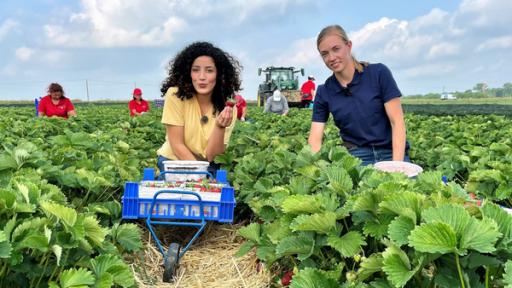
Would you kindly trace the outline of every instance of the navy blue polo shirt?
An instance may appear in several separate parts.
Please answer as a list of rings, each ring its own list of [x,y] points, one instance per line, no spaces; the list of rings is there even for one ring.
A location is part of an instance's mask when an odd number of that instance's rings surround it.
[[[318,87],[314,103],[312,121],[326,123],[329,117],[330,112],[333,116],[334,122],[340,130],[340,137],[346,142],[350,142],[359,146],[367,146],[372,145],[384,148],[392,148],[392,136],[391,125],[383,104],[402,95],[389,69],[381,63],[367,65],[362,73],[355,71],[353,79],[346,87],[342,87],[335,77],[334,74],[328,78],[324,84]]]

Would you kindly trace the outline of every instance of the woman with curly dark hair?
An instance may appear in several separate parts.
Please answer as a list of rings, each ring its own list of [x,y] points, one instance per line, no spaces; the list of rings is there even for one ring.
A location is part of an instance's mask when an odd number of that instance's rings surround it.
[[[240,63],[227,53],[207,42],[195,42],[186,47],[170,61],[168,75],[162,85],[161,91],[165,101],[162,118],[162,122],[166,127],[166,141],[158,151],[158,168],[164,172],[164,160],[194,160],[210,162],[209,170],[214,173],[217,168],[213,161],[217,155],[224,153],[236,120],[236,111],[229,100],[234,96],[235,92],[240,90]]]

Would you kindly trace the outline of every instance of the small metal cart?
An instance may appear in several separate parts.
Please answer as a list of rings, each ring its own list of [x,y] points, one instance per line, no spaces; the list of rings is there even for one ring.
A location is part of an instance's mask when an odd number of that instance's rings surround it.
[[[168,183],[161,180],[165,174],[204,174],[213,179],[212,175],[207,172],[166,171],[155,177],[155,170],[151,168],[145,168],[142,182],[126,182],[124,194],[122,198],[122,219],[136,219],[145,218],[147,227],[164,258],[164,267],[163,282],[171,282],[179,265],[179,261],[205,228],[207,221],[215,221],[223,223],[232,223],[234,210],[236,204],[233,187],[229,186],[227,179],[227,172],[219,169],[216,174],[216,183],[221,184],[222,188],[216,192],[201,191],[195,192],[188,189],[152,187],[144,187],[148,183]],[[178,243],[171,243],[166,253],[154,230],[152,225],[164,225],[187,226],[198,228],[196,232],[189,242],[183,246]]]

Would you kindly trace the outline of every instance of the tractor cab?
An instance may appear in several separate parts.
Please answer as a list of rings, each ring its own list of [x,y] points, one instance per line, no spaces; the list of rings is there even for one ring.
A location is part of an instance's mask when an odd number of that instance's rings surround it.
[[[265,81],[259,85],[258,94],[258,106],[264,106],[265,102],[273,93],[278,88],[286,98],[290,106],[296,106],[300,103],[301,99],[299,87],[299,80],[296,74],[301,73],[304,77],[304,69],[302,68],[297,70],[293,67],[275,67],[271,66],[264,69],[260,68],[258,70],[258,76],[265,72]]]

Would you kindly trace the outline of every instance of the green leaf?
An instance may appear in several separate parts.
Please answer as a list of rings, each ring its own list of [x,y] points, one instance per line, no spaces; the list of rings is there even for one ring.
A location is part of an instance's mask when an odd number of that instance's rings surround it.
[[[363,232],[365,235],[369,235],[378,239],[382,239],[386,234],[388,230],[389,225],[395,216],[394,215],[386,214],[380,214],[379,217],[365,223],[363,227]]]
[[[491,202],[485,201],[483,207],[482,205],[482,210],[483,216],[494,220],[498,226],[499,230],[503,235],[505,242],[512,241],[512,216],[503,209],[497,205]]]
[[[113,285],[114,287],[114,278],[110,273],[106,272],[101,275],[102,276],[97,277],[96,282],[94,287],[97,288],[111,288]]]
[[[327,234],[336,228],[336,213],[332,212],[327,212],[323,213],[317,213],[310,215],[300,215],[295,218],[291,225],[291,229],[294,231],[314,231],[321,234]]]
[[[90,203],[88,206],[89,211],[96,213],[102,214],[109,215],[113,217],[119,217],[121,213],[120,214],[121,209],[121,205],[119,202],[115,201],[111,201],[107,202],[95,203]]]
[[[111,254],[105,254],[97,257],[91,260],[91,265],[94,272],[97,278],[98,279],[102,278],[104,274],[109,274],[113,276],[114,283],[123,287],[129,287],[134,285],[134,278],[132,273],[128,265],[123,262],[119,257]]]
[[[351,231],[340,237],[336,236],[329,236],[327,240],[329,246],[333,247],[335,249],[344,257],[352,257],[357,254],[361,252],[362,248],[361,246],[366,244],[362,235],[358,232],[354,231]]]
[[[16,196],[14,192],[10,190],[0,188],[0,208],[1,210],[8,209],[13,209],[16,204],[17,204],[16,200]]]
[[[437,285],[433,287],[437,287],[448,288],[455,287],[461,287],[460,282],[459,276],[456,268],[454,267],[453,267],[439,266],[434,277],[434,283]],[[453,266],[456,266],[455,265],[454,261],[452,261]],[[463,275],[466,274],[463,269]],[[476,286],[479,288],[482,288],[480,287]]]
[[[414,222],[409,217],[403,216],[397,216],[390,224],[388,227],[388,235],[391,240],[400,246],[404,245],[408,243],[408,237],[410,233],[415,227]]]
[[[370,283],[370,287],[373,288],[393,288],[393,286],[391,286],[387,280],[379,278],[376,278],[376,280],[371,282]]]
[[[83,225],[85,232],[85,236],[86,238],[97,246],[101,247],[102,243],[105,239],[105,236],[108,234],[107,229],[103,228],[99,225],[99,222],[95,217],[91,216],[87,216],[84,220]]]
[[[74,226],[75,223],[77,218],[77,212],[73,209],[59,204],[46,201],[41,201],[39,204],[40,206],[47,215],[52,215],[63,222],[69,227]]]
[[[421,252],[432,253],[448,253],[456,251],[457,243],[457,238],[454,229],[449,225],[442,222],[434,221],[430,223],[425,223],[415,228],[408,237],[410,246]]]
[[[340,167],[330,167],[323,171],[326,175],[329,182],[329,187],[339,195],[344,195],[352,190],[353,186],[352,180],[346,170]]]
[[[139,251],[142,246],[141,237],[141,233],[140,229],[137,225],[130,223],[126,223],[128,224],[124,224],[117,226],[113,226],[112,231],[113,239],[118,243],[125,249],[128,251]]]
[[[482,254],[476,252],[472,252],[467,258],[467,268],[472,269],[483,266],[493,266],[497,267],[503,264],[497,257],[493,256],[482,255]]]
[[[52,245],[51,249],[56,257],[57,261],[57,266],[60,266],[60,262],[62,254],[62,247],[58,245]]]
[[[353,211],[371,211],[376,213],[378,209],[379,204],[382,199],[382,195],[370,192],[364,192],[364,193],[357,195],[357,197],[354,201],[353,207]]]
[[[9,258],[11,254],[12,248],[10,244],[4,231],[0,230],[0,258]]]
[[[11,237],[11,242],[14,243],[21,241],[20,239],[24,237],[28,234],[32,233],[35,231],[37,231],[46,225],[48,225],[48,220],[47,218],[43,218],[35,217],[36,218],[24,219],[24,220],[21,224],[17,225],[15,229],[13,231]],[[13,225],[10,227],[12,227],[17,223],[13,222],[9,222]]]
[[[19,242],[15,243],[15,247],[17,251],[18,250],[25,248],[36,249],[41,251],[44,252],[48,251],[48,240],[45,235],[42,234],[36,231],[35,231],[30,234],[29,234],[25,237]]]
[[[255,245],[255,243],[249,240],[249,241],[244,242],[239,248],[237,252],[236,252],[234,256],[237,257],[241,257],[247,254]]]
[[[290,288],[338,288],[339,286],[336,280],[327,277],[323,274],[321,270],[310,268],[305,268],[304,270],[300,270],[293,278],[290,285]]]
[[[16,161],[9,153],[5,153],[5,152],[2,154],[0,154],[0,171],[9,169],[13,169],[14,170],[18,168]]]
[[[494,252],[496,249],[494,245],[498,239],[501,235],[495,222],[495,221],[489,218],[485,218],[481,221],[471,218],[460,240],[460,249],[463,250],[468,249],[475,250],[482,253],[487,253]]]
[[[268,205],[264,205],[258,210],[253,210],[263,221],[268,222],[274,221],[277,215],[276,209],[273,207]]]
[[[276,261],[278,257],[277,258],[276,251],[276,246],[272,245],[267,245],[269,246],[258,246],[256,250],[256,254],[258,258],[265,262],[271,267],[272,263]]]
[[[263,225],[263,230],[265,234],[266,234],[268,238],[273,244],[277,244],[278,243],[284,238],[291,235],[290,222],[285,220],[285,218],[281,218],[271,223]]]
[[[506,288],[512,288],[512,260],[508,260],[505,264],[505,272],[503,275],[503,280],[505,284],[507,284]]]
[[[404,251],[394,246],[390,246],[382,253],[383,259],[383,265],[382,269],[386,274],[390,282],[396,287],[401,287],[405,286],[410,279],[414,276],[421,267],[422,266],[418,266],[411,270],[411,264],[409,259]]]
[[[84,287],[85,288],[89,285],[94,284],[95,278],[91,271],[84,269],[86,268],[81,268],[77,269],[73,268],[72,269],[68,269],[62,272],[60,276],[60,284],[62,288],[80,288]]]
[[[375,253],[366,258],[363,259],[360,264],[360,268],[357,272],[358,277],[357,278],[358,280],[363,281],[372,275],[373,273],[378,272],[382,270],[383,262],[383,258],[381,253]]]
[[[423,218],[426,223],[430,223],[434,221],[438,221],[443,222],[451,226],[456,235],[461,235],[470,221],[470,216],[468,212],[461,205],[451,204],[444,204],[437,207],[430,208],[426,210],[421,214]]]
[[[313,239],[303,236],[302,234],[298,236],[292,236],[284,238],[276,247],[276,252],[279,257],[293,255],[297,254],[299,259],[303,260],[307,258],[312,255],[315,243]]]
[[[260,243],[261,225],[257,223],[252,223],[247,226],[243,227],[238,230],[238,233],[243,237],[251,241],[256,243]]]
[[[59,285],[54,282],[49,282],[48,285],[49,288],[61,288]]]
[[[282,204],[282,208],[285,213],[299,214],[304,213],[313,213],[320,212],[323,210],[321,202],[319,198],[312,195],[291,195],[284,200]]]
[[[294,177],[290,179],[289,187],[290,191],[294,194],[305,195],[310,193],[315,183],[314,181],[308,178],[300,177]]]
[[[398,194],[396,193],[387,196],[386,199],[379,204],[380,212],[385,213],[390,213],[410,218],[414,222],[412,223],[417,223],[417,219],[419,216],[423,208],[423,203],[425,200],[425,196],[421,194],[414,192],[405,191]]]

